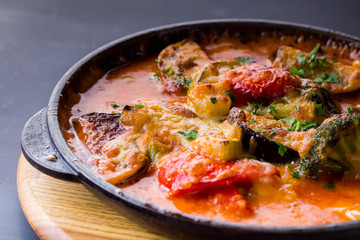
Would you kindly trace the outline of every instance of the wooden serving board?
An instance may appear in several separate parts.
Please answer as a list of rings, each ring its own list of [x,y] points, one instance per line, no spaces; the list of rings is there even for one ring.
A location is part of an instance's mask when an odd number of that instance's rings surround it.
[[[60,180],[46,175],[41,172],[29,164],[21,153],[18,165],[17,176],[17,184],[19,197],[21,205],[27,219],[34,230],[41,239],[84,239],[88,240],[95,239],[149,239],[164,240],[169,238],[150,231],[144,228],[135,222],[120,214],[106,205],[90,192],[79,182]]]

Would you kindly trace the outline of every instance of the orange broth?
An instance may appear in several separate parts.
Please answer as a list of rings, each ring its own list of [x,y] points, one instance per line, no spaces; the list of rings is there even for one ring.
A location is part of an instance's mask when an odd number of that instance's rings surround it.
[[[216,192],[207,191],[206,193],[189,194],[184,196],[168,197],[166,190],[160,187],[156,174],[156,169],[152,168],[150,172],[133,182],[119,186],[124,191],[152,203],[191,214],[227,221],[231,221],[261,225],[314,225],[341,222],[360,219],[360,181],[345,179],[325,179],[321,180],[305,179],[295,179],[290,175],[292,170],[279,164],[280,177],[271,182],[256,184],[249,189],[240,189],[254,213],[248,217],[239,216],[236,212],[221,205],[221,199],[217,198]],[[138,60],[110,71],[86,92],[82,94],[79,102],[72,107],[72,116],[76,117],[89,112],[118,112],[110,105],[114,102],[118,105],[133,104],[140,100],[160,100],[184,102],[186,97],[172,96],[162,91],[161,83],[153,76],[158,72],[155,61],[156,56]],[[232,59],[239,56],[253,57],[257,63],[270,65],[272,59],[272,55],[280,45],[290,45],[308,52],[317,44],[312,41],[288,36],[265,36],[256,41],[250,41],[245,44],[238,40],[225,37],[202,42],[202,47],[211,59]],[[336,55],[337,61],[349,64],[360,57],[354,52],[350,52],[346,46],[339,46],[332,42],[327,42],[324,54],[331,59]],[[359,93],[353,93],[348,96],[335,96],[336,104],[341,108],[358,105]],[[81,150],[81,143],[75,138],[66,139],[79,158],[85,162],[88,156],[86,151]],[[327,189],[325,186],[330,180],[334,182],[335,189]]]

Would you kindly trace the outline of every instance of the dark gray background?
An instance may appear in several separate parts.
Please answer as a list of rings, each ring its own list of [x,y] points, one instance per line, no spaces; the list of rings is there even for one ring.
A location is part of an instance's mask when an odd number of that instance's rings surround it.
[[[257,0],[243,1],[208,0],[204,1],[188,0],[177,1],[161,0],[120,1],[112,0],[0,0],[0,146],[0,239],[38,239],[24,216],[19,203],[16,186],[16,173],[18,158],[20,154],[20,137],[23,125],[32,115],[45,106],[56,83],[68,68],[87,53],[106,43],[128,34],[149,28],[167,24],[193,20],[221,18],[256,18],[288,21],[309,24],[337,30],[360,37],[360,1],[304,1]]]

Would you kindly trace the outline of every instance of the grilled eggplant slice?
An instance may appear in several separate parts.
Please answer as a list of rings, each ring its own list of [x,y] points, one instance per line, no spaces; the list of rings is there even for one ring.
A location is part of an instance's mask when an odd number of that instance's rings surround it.
[[[297,151],[292,150],[298,148],[293,144],[293,140],[300,141],[307,135],[301,132],[287,132],[285,123],[280,122],[273,119],[254,115],[239,108],[232,108],[232,109],[229,115],[229,120],[231,124],[236,124],[241,130],[242,144],[250,153],[255,155],[259,159],[276,163],[282,163],[287,162],[298,157]]]

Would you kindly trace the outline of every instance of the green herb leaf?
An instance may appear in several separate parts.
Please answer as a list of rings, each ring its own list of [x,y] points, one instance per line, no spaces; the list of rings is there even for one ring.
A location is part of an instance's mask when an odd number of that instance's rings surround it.
[[[193,80],[192,78],[187,79],[184,77],[180,78],[182,77],[176,77],[178,78],[173,78],[175,79],[180,83],[183,85],[188,86],[190,85]]]
[[[252,123],[256,123],[256,120],[252,118],[250,121]]]
[[[255,115],[262,115],[263,113],[264,112],[260,113],[256,112],[259,110],[262,110],[263,108],[263,106],[264,102],[260,102],[262,103],[257,103],[253,105],[249,111],[251,113]]]
[[[294,66],[292,66],[289,68],[289,72],[293,74],[297,75],[304,78],[305,76],[306,78],[306,74],[304,70],[305,69],[299,68],[299,69]]]
[[[300,179],[301,177],[301,175],[299,171],[295,171],[291,173],[291,176],[296,179]]]
[[[275,109],[275,107],[271,105],[268,107],[270,111],[270,114],[275,115],[279,112]]]
[[[300,112],[300,108],[297,106],[296,105],[296,109],[299,113]]]
[[[305,66],[306,64],[306,59],[305,55],[299,52],[297,58],[297,62],[301,65]]]
[[[171,67],[172,66],[169,66],[165,68],[164,71],[164,72],[168,72],[168,71],[172,70]]]
[[[161,61],[157,59],[153,60],[157,63],[160,63]]]
[[[313,50],[309,53],[307,57],[309,61],[313,60],[315,58],[316,54],[318,51],[320,47],[320,43],[318,43]]]
[[[219,122],[221,122],[221,123],[225,121],[227,119],[224,118],[222,119],[220,119]]]
[[[153,76],[155,77],[159,77],[160,75],[160,71],[156,71],[158,72]]]
[[[261,129],[258,129],[257,132],[260,133],[265,133],[265,131]]]
[[[269,133],[269,136],[274,136],[272,135],[276,134],[276,131],[273,131]]]
[[[293,168],[291,164],[287,164],[284,166],[290,170],[292,170],[292,168]]]
[[[235,106],[236,99],[235,98],[232,91],[225,91],[226,94],[230,97],[231,101],[231,105],[232,107]]]
[[[255,61],[255,59],[251,57],[235,57],[234,60],[236,60],[236,61],[248,64],[249,63],[254,63]]]
[[[237,66],[233,66],[235,65],[230,64],[230,68],[233,69],[237,68]]]
[[[328,189],[330,191],[334,191],[335,190],[335,186],[333,181],[329,181],[331,182],[327,182],[324,186],[324,189]]]
[[[288,151],[288,147],[287,147],[279,142],[276,141],[275,143],[279,146],[278,153],[279,155],[283,157],[286,153]]]
[[[319,76],[314,79],[314,82],[319,83],[339,83],[338,78],[335,72],[331,72],[333,73],[327,73]]]
[[[354,107],[348,107],[347,110],[348,113],[352,113],[352,112],[354,109]]]
[[[327,117],[327,115],[324,109],[322,104],[316,104],[315,107],[316,111],[319,115]]]
[[[139,104],[136,104],[132,105],[132,106],[137,109],[140,109],[144,108],[144,105]]]
[[[291,126],[286,130],[291,131],[306,131],[310,129],[311,128],[315,128],[319,125],[318,124],[313,122],[307,121],[303,121],[297,120],[294,118],[290,119],[288,122],[288,124]]]
[[[187,132],[185,136],[186,139],[188,140],[192,140],[196,139],[198,135],[198,131],[194,130],[191,130]]]
[[[112,108],[117,109],[119,107],[121,107],[115,103],[112,103],[110,104]]]
[[[218,101],[216,97],[211,97],[213,98],[210,98],[211,103],[216,104]]]

